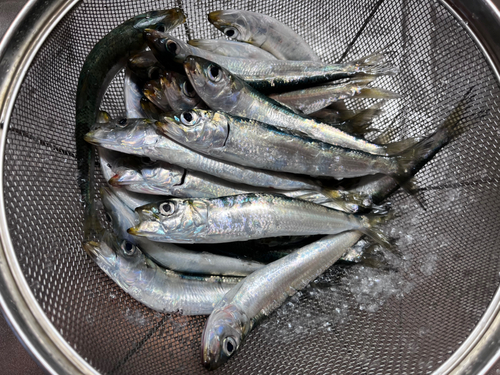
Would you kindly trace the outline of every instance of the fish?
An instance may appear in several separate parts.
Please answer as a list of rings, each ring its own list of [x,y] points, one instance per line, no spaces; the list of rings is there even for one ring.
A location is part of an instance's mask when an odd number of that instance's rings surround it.
[[[276,60],[276,57],[270,53],[260,48],[247,43],[223,39],[190,39],[187,44],[195,47],[203,49],[210,52],[229,57],[234,57],[261,60]]]
[[[138,246],[142,251],[145,254],[159,265],[173,271],[180,272],[209,275],[240,276],[246,276],[263,267],[263,263],[220,255],[212,254],[208,252],[185,249],[177,245],[166,243],[157,243],[141,237],[133,236],[127,233],[127,229],[134,226],[139,223],[139,219],[136,213],[122,202],[108,186],[101,189],[101,195],[102,201],[107,213],[110,217],[115,233],[118,237]]]
[[[238,352],[250,331],[275,310],[289,297],[305,287],[318,276],[324,272],[344,254],[347,249],[358,241],[363,234],[357,231],[351,231],[340,234],[325,237],[290,254],[272,263],[250,275],[233,287],[217,304],[206,322],[201,339],[201,347],[202,363],[208,370],[213,370],[219,367]]]
[[[115,283],[135,300],[156,311],[164,313],[172,313],[176,312],[186,315],[207,315],[211,313],[215,305],[240,279],[232,277],[215,276],[205,277],[188,276],[162,268],[146,257],[138,246],[120,239],[110,232],[105,232],[99,242],[93,241],[85,241],[83,246],[87,253],[95,262]]]
[[[206,106],[198,95],[185,75],[174,72],[165,72],[164,76],[160,79],[162,88],[164,95],[168,101],[170,107],[176,112],[197,108],[205,108]]]
[[[298,110],[304,114],[310,114],[321,110],[338,101],[353,97],[360,98],[391,99],[396,99],[401,96],[393,92],[379,88],[369,87],[365,82],[359,82],[354,80],[345,83],[334,85],[325,85],[308,88],[300,90],[277,94],[271,94],[269,97],[285,105]]]
[[[412,162],[415,155],[428,152],[426,148],[416,146],[410,148],[397,157],[386,157],[334,146],[296,135],[257,121],[231,116],[223,112],[194,109],[172,117],[165,116],[156,123],[160,130],[174,140],[196,151],[221,160],[255,168],[314,176],[323,176],[332,177],[338,180],[382,173],[393,177],[405,173],[408,164]]]
[[[357,216],[356,214],[349,214],[302,200],[290,198],[279,194],[248,193],[235,196],[209,199],[185,198],[186,199],[171,198],[159,203],[149,204],[136,209],[140,220],[140,224],[127,230],[129,234],[145,237],[153,241],[179,243],[223,243],[281,236],[295,236],[321,234],[335,234],[350,230],[357,230],[361,231],[385,246],[390,247],[388,239],[372,225],[378,220],[378,215]]]
[[[146,44],[143,35],[144,30],[159,24],[163,25],[164,30],[171,30],[184,22],[186,18],[183,12],[177,8],[149,12],[133,17],[116,27],[96,44],[87,56],[80,73],[76,94],[76,125],[75,129],[76,149],[76,155],[78,166],[78,184],[81,191],[84,208],[84,238],[92,238],[93,233],[100,231],[97,218],[94,199],[95,193],[93,183],[95,166],[93,146],[83,141],[85,135],[96,121],[98,115],[100,102],[109,84],[118,71],[124,68],[128,57],[144,49]]]
[[[254,12],[239,10],[221,10],[208,13],[208,21],[228,37],[237,41],[249,43],[271,53],[277,58],[283,60],[322,61],[319,57],[304,40],[304,39],[289,27],[272,17]]]
[[[125,69],[124,90],[124,97],[126,113],[126,118],[142,118],[147,117],[141,106],[141,99],[143,96],[142,91],[143,87],[143,83],[140,78],[136,75],[128,68]]]
[[[177,166],[161,161],[150,161],[142,163],[128,163],[125,167],[123,164],[112,171],[116,173],[108,182],[111,186],[124,188],[132,192],[144,194],[153,194],[177,197],[215,198],[245,193],[256,192],[278,193],[293,198],[301,199],[350,213],[356,213],[361,208],[371,208],[371,200],[365,197],[339,190],[329,190],[329,197],[319,192],[309,190],[289,191],[280,191],[268,189],[260,189],[248,185],[232,183],[204,173],[186,170]]]
[[[90,132],[85,135],[85,141],[100,147],[125,153],[148,157],[154,160],[162,160],[186,169],[206,173],[230,181],[238,183],[245,183],[249,185],[280,190],[300,190],[327,191],[317,182],[298,176],[282,173],[263,171],[213,159],[191,150],[161,134],[157,130],[154,120],[146,119],[127,119],[123,118],[113,120],[107,123],[96,123]]]
[[[376,53],[351,62],[339,64],[327,64],[311,61],[269,60],[254,60],[243,58],[227,57],[192,46],[172,36],[165,38],[163,34],[156,33],[148,29],[145,33],[148,44],[157,56],[162,55],[164,60],[168,60],[181,65],[189,55],[204,58],[223,67],[253,87],[261,91],[270,91],[295,89],[299,87],[330,82],[336,80],[358,76],[389,75],[397,73],[397,69],[389,64],[386,54]]]
[[[172,111],[167,97],[164,92],[162,83],[159,78],[158,80],[151,80],[145,83],[143,91],[144,96],[158,108],[163,112],[167,112]]]
[[[265,96],[248,85],[244,81],[218,65],[201,57],[189,56],[184,63],[187,75],[198,94],[211,109],[225,112],[231,115],[258,121],[286,130],[296,132],[325,143],[377,155],[387,156],[401,152],[399,148],[394,149],[387,145],[377,145],[348,134],[336,128],[309,118],[297,115],[279,103]]]

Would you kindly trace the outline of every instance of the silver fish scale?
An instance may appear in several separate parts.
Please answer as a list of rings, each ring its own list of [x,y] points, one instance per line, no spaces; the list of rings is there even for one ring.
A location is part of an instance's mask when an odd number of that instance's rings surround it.
[[[367,286],[360,294],[354,277],[377,284],[373,275],[386,278],[390,273],[334,266],[326,273],[332,278],[292,298],[249,336],[241,352],[216,374],[264,375],[293,373],[310,374],[357,374],[368,373],[421,375],[432,373],[455,353],[481,320],[500,284],[500,256],[496,235],[500,230],[498,197],[500,174],[497,163],[500,157],[500,88],[497,78],[475,41],[439,0],[294,1],[284,0],[267,1],[243,0],[172,1],[88,0],[79,2],[50,33],[34,59],[20,87],[6,135],[3,177],[3,197],[7,224],[17,260],[29,290],[54,329],[76,353],[102,374],[207,374],[200,364],[199,340],[207,317],[157,313],[130,298],[87,257],[81,248],[83,212],[76,180],[74,128],[75,89],[79,72],[86,55],[100,38],[129,17],[156,8],[169,8],[181,3],[188,17],[187,27],[174,30],[176,38],[220,38],[222,34],[206,21],[207,12],[225,8],[248,9],[275,17],[300,34],[325,62],[353,60],[391,45],[395,65],[401,69],[397,76],[377,79],[377,86],[399,93],[402,98],[388,102],[373,126],[382,130],[401,112],[397,122],[403,127],[390,133],[398,139],[433,132],[470,87],[474,86],[475,100],[466,116],[469,133],[444,149],[416,177],[428,209],[424,213],[411,204],[413,199],[402,193],[391,198],[392,206],[401,208],[401,216],[395,221],[395,232],[404,240],[406,261],[396,268],[403,282],[412,282],[412,291],[383,298]],[[102,108],[119,117],[123,111],[123,75],[108,90]],[[367,297],[377,296],[377,309],[367,311]],[[352,102],[349,109],[361,107],[365,102]],[[105,183],[98,170],[96,185]],[[484,110],[482,119],[471,115]]]

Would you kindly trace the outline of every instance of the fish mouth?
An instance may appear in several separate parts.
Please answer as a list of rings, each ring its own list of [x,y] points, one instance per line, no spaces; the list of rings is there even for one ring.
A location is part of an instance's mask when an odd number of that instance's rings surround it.
[[[152,235],[158,235],[161,231],[161,224],[156,221],[142,221],[139,225],[132,227],[127,230],[127,233],[131,234],[131,235],[143,237],[148,237]]]
[[[128,171],[124,173],[118,173],[113,176],[108,180],[108,184],[109,184],[114,187],[118,187],[131,185],[133,184],[140,183],[144,181],[141,174],[135,171]]]
[[[204,74],[202,65],[198,62],[198,58],[195,56],[188,56],[185,61],[184,64],[185,71],[187,75],[190,82],[197,93],[199,94],[199,91],[197,89],[203,88],[207,83],[208,78],[206,78]]]
[[[90,131],[90,132],[84,135],[83,139],[87,142],[94,145],[98,146],[102,144],[102,140],[97,137],[96,132],[92,131]]]
[[[153,50],[154,50],[162,52],[165,48],[165,43],[166,39],[165,35],[154,29],[148,28],[144,30],[143,34],[149,47]]]

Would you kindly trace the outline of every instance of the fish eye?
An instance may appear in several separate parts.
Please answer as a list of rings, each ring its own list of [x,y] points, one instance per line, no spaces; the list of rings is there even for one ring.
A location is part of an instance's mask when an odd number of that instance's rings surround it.
[[[239,33],[237,29],[233,27],[229,27],[225,29],[224,32],[225,35],[230,38],[237,38],[239,35]]]
[[[222,73],[221,68],[215,65],[210,65],[208,68],[208,77],[211,81],[216,82],[220,81],[222,77]]]
[[[125,118],[123,118],[119,120],[118,123],[118,124],[124,126],[122,125],[126,125],[127,121],[127,119]]]
[[[235,352],[236,348],[237,345],[235,340],[231,337],[227,337],[224,339],[223,348],[224,353],[228,356],[230,356]]]
[[[185,111],[187,112],[183,112],[180,116],[181,123],[187,126],[191,126],[195,125],[198,119],[198,115],[195,112],[191,111]]]
[[[130,256],[134,254],[136,249],[136,247],[131,243],[125,240],[123,240],[121,244],[121,248],[125,254]]]
[[[178,44],[175,42],[171,40],[168,40],[166,44],[168,51],[172,53],[173,54],[177,55],[178,51]]]
[[[174,203],[170,202],[165,202],[160,205],[159,208],[160,213],[165,216],[169,216],[173,214],[175,211],[175,207]]]
[[[196,92],[190,82],[187,81],[182,84],[182,93],[186,96],[191,98],[195,97],[197,93]]]

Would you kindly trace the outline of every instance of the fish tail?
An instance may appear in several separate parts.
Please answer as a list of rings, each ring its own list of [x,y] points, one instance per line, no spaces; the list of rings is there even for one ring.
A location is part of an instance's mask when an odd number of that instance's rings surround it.
[[[364,215],[362,218],[363,226],[360,231],[371,238],[379,244],[389,249],[393,249],[393,245],[388,237],[377,227],[393,217],[392,213],[386,214],[388,215],[370,214]]]
[[[356,68],[356,72],[371,75],[392,75],[397,74],[399,70],[388,62],[388,53],[378,52],[362,58],[351,62]]]

